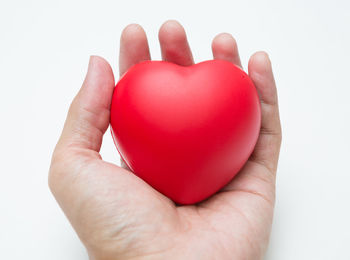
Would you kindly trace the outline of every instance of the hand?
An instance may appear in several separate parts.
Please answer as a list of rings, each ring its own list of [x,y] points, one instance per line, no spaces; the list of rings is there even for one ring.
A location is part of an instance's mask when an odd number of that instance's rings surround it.
[[[91,259],[262,259],[267,246],[273,214],[275,190],[275,176],[281,140],[281,133],[276,88],[268,55],[259,51],[251,57],[248,66],[249,75],[257,88],[261,100],[262,120],[260,135],[254,151],[249,160],[237,176],[219,192],[207,200],[196,205],[178,206],[129,171],[116,165],[103,161],[99,153],[103,136],[109,125],[110,103],[115,84],[112,69],[104,59],[95,56],[91,57],[86,78],[81,89],[71,104],[62,134],[53,154],[49,177],[49,185],[55,197],[85,246]],[[163,59],[181,65],[193,65],[193,60],[184,29],[176,21],[168,21],[160,28],[159,37]],[[141,61],[151,59],[145,33],[139,25],[129,25],[124,30],[121,37],[120,56],[120,74],[124,73],[129,67]],[[241,67],[236,41],[228,34],[220,34],[213,39],[212,48],[214,58],[227,60]]]

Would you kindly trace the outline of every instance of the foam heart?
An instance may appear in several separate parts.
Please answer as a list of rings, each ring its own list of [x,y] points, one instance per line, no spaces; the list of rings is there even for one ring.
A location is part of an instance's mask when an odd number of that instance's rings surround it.
[[[261,116],[259,99],[255,87],[246,73],[236,66],[229,62],[220,60],[210,60],[186,67],[163,61],[145,61],[131,67],[122,77],[117,84],[113,96],[111,108],[111,131],[119,153],[131,170],[154,188],[179,204],[192,204],[207,198],[216,192],[229,182],[239,171],[247,160],[252,152],[259,135]]]

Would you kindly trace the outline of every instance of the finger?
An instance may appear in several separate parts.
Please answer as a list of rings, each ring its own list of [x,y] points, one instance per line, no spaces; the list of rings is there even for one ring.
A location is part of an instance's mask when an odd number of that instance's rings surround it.
[[[262,117],[260,135],[254,151],[252,155],[251,160],[258,162],[264,165],[273,172],[276,171],[281,141],[281,129],[278,104],[277,91],[270,61],[268,55],[264,52],[257,52],[250,58],[248,66],[249,75],[257,89],[261,102],[261,109]]]
[[[214,38],[212,44],[212,50],[214,59],[226,60],[240,67],[242,67],[238,51],[237,43],[236,42],[232,35],[227,33],[221,33]]]
[[[140,62],[151,59],[147,37],[145,32],[141,26],[137,24],[129,24],[123,31],[121,35],[120,42],[119,67],[119,71],[120,77],[132,66]],[[128,170],[130,170],[121,157],[120,159],[122,167]]]
[[[163,60],[178,64],[178,65],[187,66],[194,64],[192,53],[189,46],[184,28],[178,22],[173,20],[169,20],[162,25],[159,31],[159,39],[162,55]]]
[[[62,147],[76,147],[95,151],[99,152],[101,145],[103,135],[108,127],[109,123],[109,112],[112,94],[114,87],[114,78],[112,70],[107,61],[100,57],[96,56],[91,56],[89,63],[87,75],[81,88],[77,95],[74,99],[70,107],[62,134],[57,146],[57,148]]]
[[[275,190],[275,177],[281,141],[281,129],[278,109],[277,92],[270,61],[267,54],[263,52],[256,52],[250,59],[248,66],[249,75],[253,82],[259,94],[261,101],[261,109],[262,117],[260,133],[257,143],[251,156],[248,161],[238,174],[229,184],[224,187],[221,191],[225,192],[229,191],[226,196],[230,197],[232,201],[236,197],[231,195],[236,193],[249,194],[249,197],[257,196],[273,205]]]
[[[140,25],[136,24],[129,24],[123,31],[121,35],[120,44],[119,67],[120,76],[124,74],[130,67],[142,61],[150,60],[150,55],[148,43],[145,31],[143,29]]]

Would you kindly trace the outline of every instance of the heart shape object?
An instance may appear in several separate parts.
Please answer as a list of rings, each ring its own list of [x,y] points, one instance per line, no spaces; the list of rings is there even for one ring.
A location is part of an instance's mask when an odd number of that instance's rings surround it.
[[[253,83],[245,72],[228,61],[218,60],[210,60],[186,67],[163,61],[145,61],[133,66],[121,77],[114,90],[111,107],[111,128],[113,139],[122,158],[131,170],[154,188],[177,203],[184,204],[196,203],[207,198],[225,186],[239,171],[248,159],[254,148],[260,131],[261,114],[259,98]]]

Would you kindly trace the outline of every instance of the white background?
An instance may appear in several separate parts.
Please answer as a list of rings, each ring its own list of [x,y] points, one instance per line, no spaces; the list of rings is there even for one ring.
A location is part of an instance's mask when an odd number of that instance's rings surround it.
[[[245,68],[249,57],[256,50],[265,50],[270,54],[278,88],[284,136],[277,181],[277,198],[271,242],[266,258],[274,260],[319,259],[350,259],[350,172],[349,168],[350,144],[349,102],[350,88],[349,80],[350,72],[350,3],[346,1],[221,1],[94,1],[0,1],[0,123],[0,259],[87,259],[87,253],[50,193],[47,184],[47,175],[52,151],[61,131],[68,106],[81,85],[90,54],[102,55],[109,61],[116,72],[120,32],[129,23],[141,23],[148,35],[153,58],[160,59],[157,32],[160,26],[166,19],[178,19],[186,28],[196,61],[211,59],[210,46],[212,38],[219,32],[230,32],[237,40]],[[106,133],[101,153],[104,159],[118,164],[119,159],[109,132]]]

